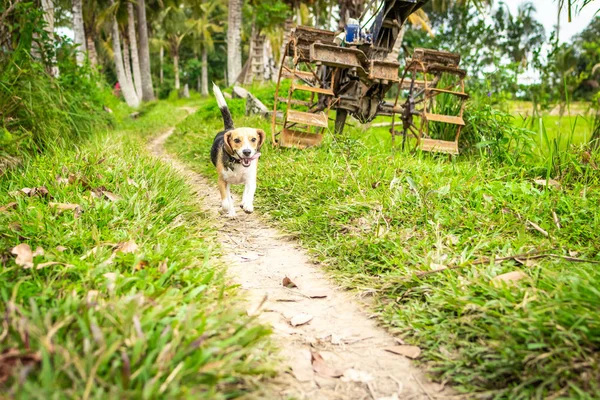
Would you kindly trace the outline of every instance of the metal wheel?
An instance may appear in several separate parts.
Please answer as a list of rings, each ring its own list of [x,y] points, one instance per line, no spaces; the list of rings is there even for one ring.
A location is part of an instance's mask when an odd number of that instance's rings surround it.
[[[466,72],[458,68],[459,56],[451,53],[425,49],[416,49],[412,59],[408,60],[400,83],[398,96],[402,90],[407,91],[406,99],[401,106],[400,118],[402,122],[402,134],[392,129],[392,141],[396,135],[403,135],[402,150],[404,150],[407,139],[412,135],[416,140],[416,146],[424,151],[431,151],[452,154],[459,154],[458,141],[461,130],[464,125],[463,115],[465,103],[469,96],[464,91],[464,80]]]

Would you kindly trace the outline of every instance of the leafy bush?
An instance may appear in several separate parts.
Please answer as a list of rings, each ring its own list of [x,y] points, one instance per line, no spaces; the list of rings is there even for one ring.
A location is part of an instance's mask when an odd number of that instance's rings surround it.
[[[60,43],[59,51],[55,54],[46,48],[52,47],[51,40],[43,29],[44,24],[41,10],[31,8],[29,3],[18,3],[11,15],[11,33],[16,39],[13,46],[0,55],[0,107],[2,118],[0,129],[3,133],[0,137],[0,157],[29,154],[45,150],[52,146],[70,144],[75,140],[88,135],[96,128],[109,125],[112,120],[101,106],[110,103],[110,93],[100,77],[87,66],[76,67],[73,55],[73,46],[68,42]],[[60,74],[58,78],[54,78],[49,74],[50,62],[55,56]],[[39,52],[43,55],[35,57]],[[35,42],[33,37],[39,37]]]
[[[480,154],[497,162],[503,162],[514,165],[526,161],[532,161],[533,149],[533,132],[524,128],[514,126],[513,121],[514,117],[508,113],[492,107],[489,102],[472,102],[465,108],[465,119],[466,125],[462,132],[460,143],[463,151]]]

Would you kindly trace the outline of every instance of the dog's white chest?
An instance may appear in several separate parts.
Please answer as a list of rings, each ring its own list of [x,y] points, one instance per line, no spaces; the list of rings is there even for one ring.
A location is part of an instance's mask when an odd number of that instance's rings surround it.
[[[234,184],[242,184],[247,182],[249,177],[255,176],[256,172],[256,161],[253,161],[249,167],[243,167],[242,165],[236,164],[232,170],[224,169],[222,173],[223,178],[227,183]]]

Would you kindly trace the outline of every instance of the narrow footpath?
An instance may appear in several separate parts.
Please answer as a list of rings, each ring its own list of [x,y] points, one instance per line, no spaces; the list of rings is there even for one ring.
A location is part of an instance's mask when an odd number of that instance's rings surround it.
[[[413,366],[408,358],[386,350],[402,344],[367,314],[365,305],[348,292],[339,289],[294,241],[286,239],[285,235],[269,226],[260,216],[260,209],[249,215],[240,211],[236,219],[231,220],[219,215],[220,201],[217,187],[201,175],[194,172],[164,150],[164,143],[174,130],[174,127],[150,142],[150,152],[179,170],[193,187],[202,203],[215,220],[229,276],[241,285],[243,294],[248,300],[248,313],[260,313],[259,320],[274,327],[272,338],[281,350],[282,364],[281,372],[266,389],[263,399],[300,399],[323,400],[398,399],[407,400],[455,398],[451,390],[429,381],[423,372]],[[290,281],[285,288],[283,281],[286,276]],[[260,185],[256,193],[260,197]]]

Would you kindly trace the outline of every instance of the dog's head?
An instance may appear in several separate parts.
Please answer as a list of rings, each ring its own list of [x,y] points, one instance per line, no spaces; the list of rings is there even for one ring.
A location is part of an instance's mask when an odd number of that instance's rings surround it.
[[[260,152],[259,151],[265,139],[265,133],[262,129],[244,128],[238,128],[226,132],[224,136],[224,150],[231,156],[240,160],[241,164],[245,167],[249,167],[252,161],[260,156]]]

